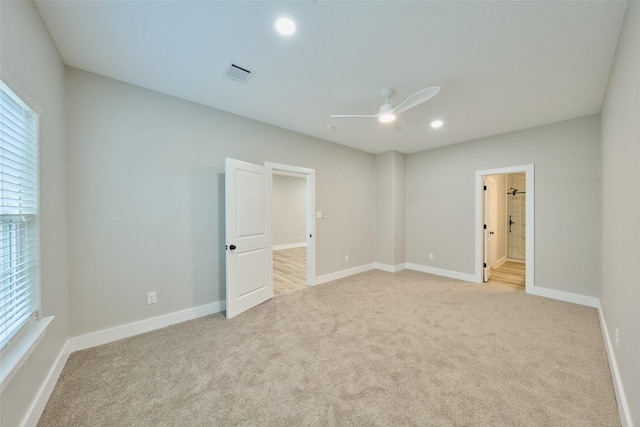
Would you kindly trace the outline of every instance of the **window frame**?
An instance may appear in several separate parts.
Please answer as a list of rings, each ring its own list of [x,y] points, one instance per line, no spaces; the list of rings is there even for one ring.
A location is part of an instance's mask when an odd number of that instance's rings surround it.
[[[0,394],[4,391],[12,379],[43,338],[48,328],[55,316],[42,317],[42,302],[40,297],[42,288],[41,274],[40,211],[40,196],[39,192],[40,182],[40,164],[38,155],[40,143],[40,118],[43,110],[19,85],[1,65],[0,68],[0,79],[4,85],[14,93],[20,100],[24,104],[37,115],[36,140],[36,185],[38,191],[36,195],[37,208],[33,225],[37,236],[35,247],[34,261],[35,277],[34,292],[36,293],[35,300],[35,318],[23,325],[0,349]]]

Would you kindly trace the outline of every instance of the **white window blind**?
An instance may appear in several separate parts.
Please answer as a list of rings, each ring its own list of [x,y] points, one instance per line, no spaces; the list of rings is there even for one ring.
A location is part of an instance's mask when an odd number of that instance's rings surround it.
[[[0,81],[0,349],[4,347],[19,330],[35,317],[38,304],[39,279],[38,274],[38,142],[38,115],[9,88],[4,82]]]

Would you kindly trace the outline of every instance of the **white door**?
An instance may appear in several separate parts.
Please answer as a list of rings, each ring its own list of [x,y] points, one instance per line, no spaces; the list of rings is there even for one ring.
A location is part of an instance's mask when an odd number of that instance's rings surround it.
[[[271,207],[271,195],[272,177],[270,168],[229,158],[225,158],[226,268],[226,315],[228,319],[270,299],[273,297]]]
[[[484,181],[483,201],[484,205],[484,232],[483,281],[487,282],[491,276],[492,268],[495,263],[496,253],[495,240],[496,218],[496,180],[487,176]]]

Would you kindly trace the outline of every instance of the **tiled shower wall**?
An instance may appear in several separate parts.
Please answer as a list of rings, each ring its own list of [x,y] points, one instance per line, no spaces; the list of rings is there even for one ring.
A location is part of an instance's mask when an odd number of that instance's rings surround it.
[[[525,173],[517,173],[507,175],[507,238],[507,257],[513,259],[518,259],[525,260],[525,256],[526,242],[525,238],[526,234],[526,180]],[[513,188],[519,190],[513,196]],[[511,225],[509,225],[509,219],[511,219]]]

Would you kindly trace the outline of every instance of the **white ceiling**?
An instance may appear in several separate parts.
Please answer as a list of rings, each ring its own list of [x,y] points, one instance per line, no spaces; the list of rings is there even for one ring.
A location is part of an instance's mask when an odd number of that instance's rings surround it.
[[[623,1],[425,1],[421,2],[315,1],[276,2],[266,1],[55,1],[37,1],[38,8],[67,65],[372,153],[394,150],[409,153],[582,116],[599,113],[626,5]],[[375,114],[383,102],[378,93],[383,86],[395,89],[396,94],[390,101],[396,105],[417,90],[436,85],[443,87],[438,96],[398,117],[405,127],[402,131],[379,124],[375,119],[330,119],[329,114]],[[223,77],[223,71],[231,60],[256,72],[245,86]],[[298,31],[288,39],[274,32],[274,21],[282,15],[296,20]],[[437,117],[446,123],[440,130],[432,130],[428,124]]]

